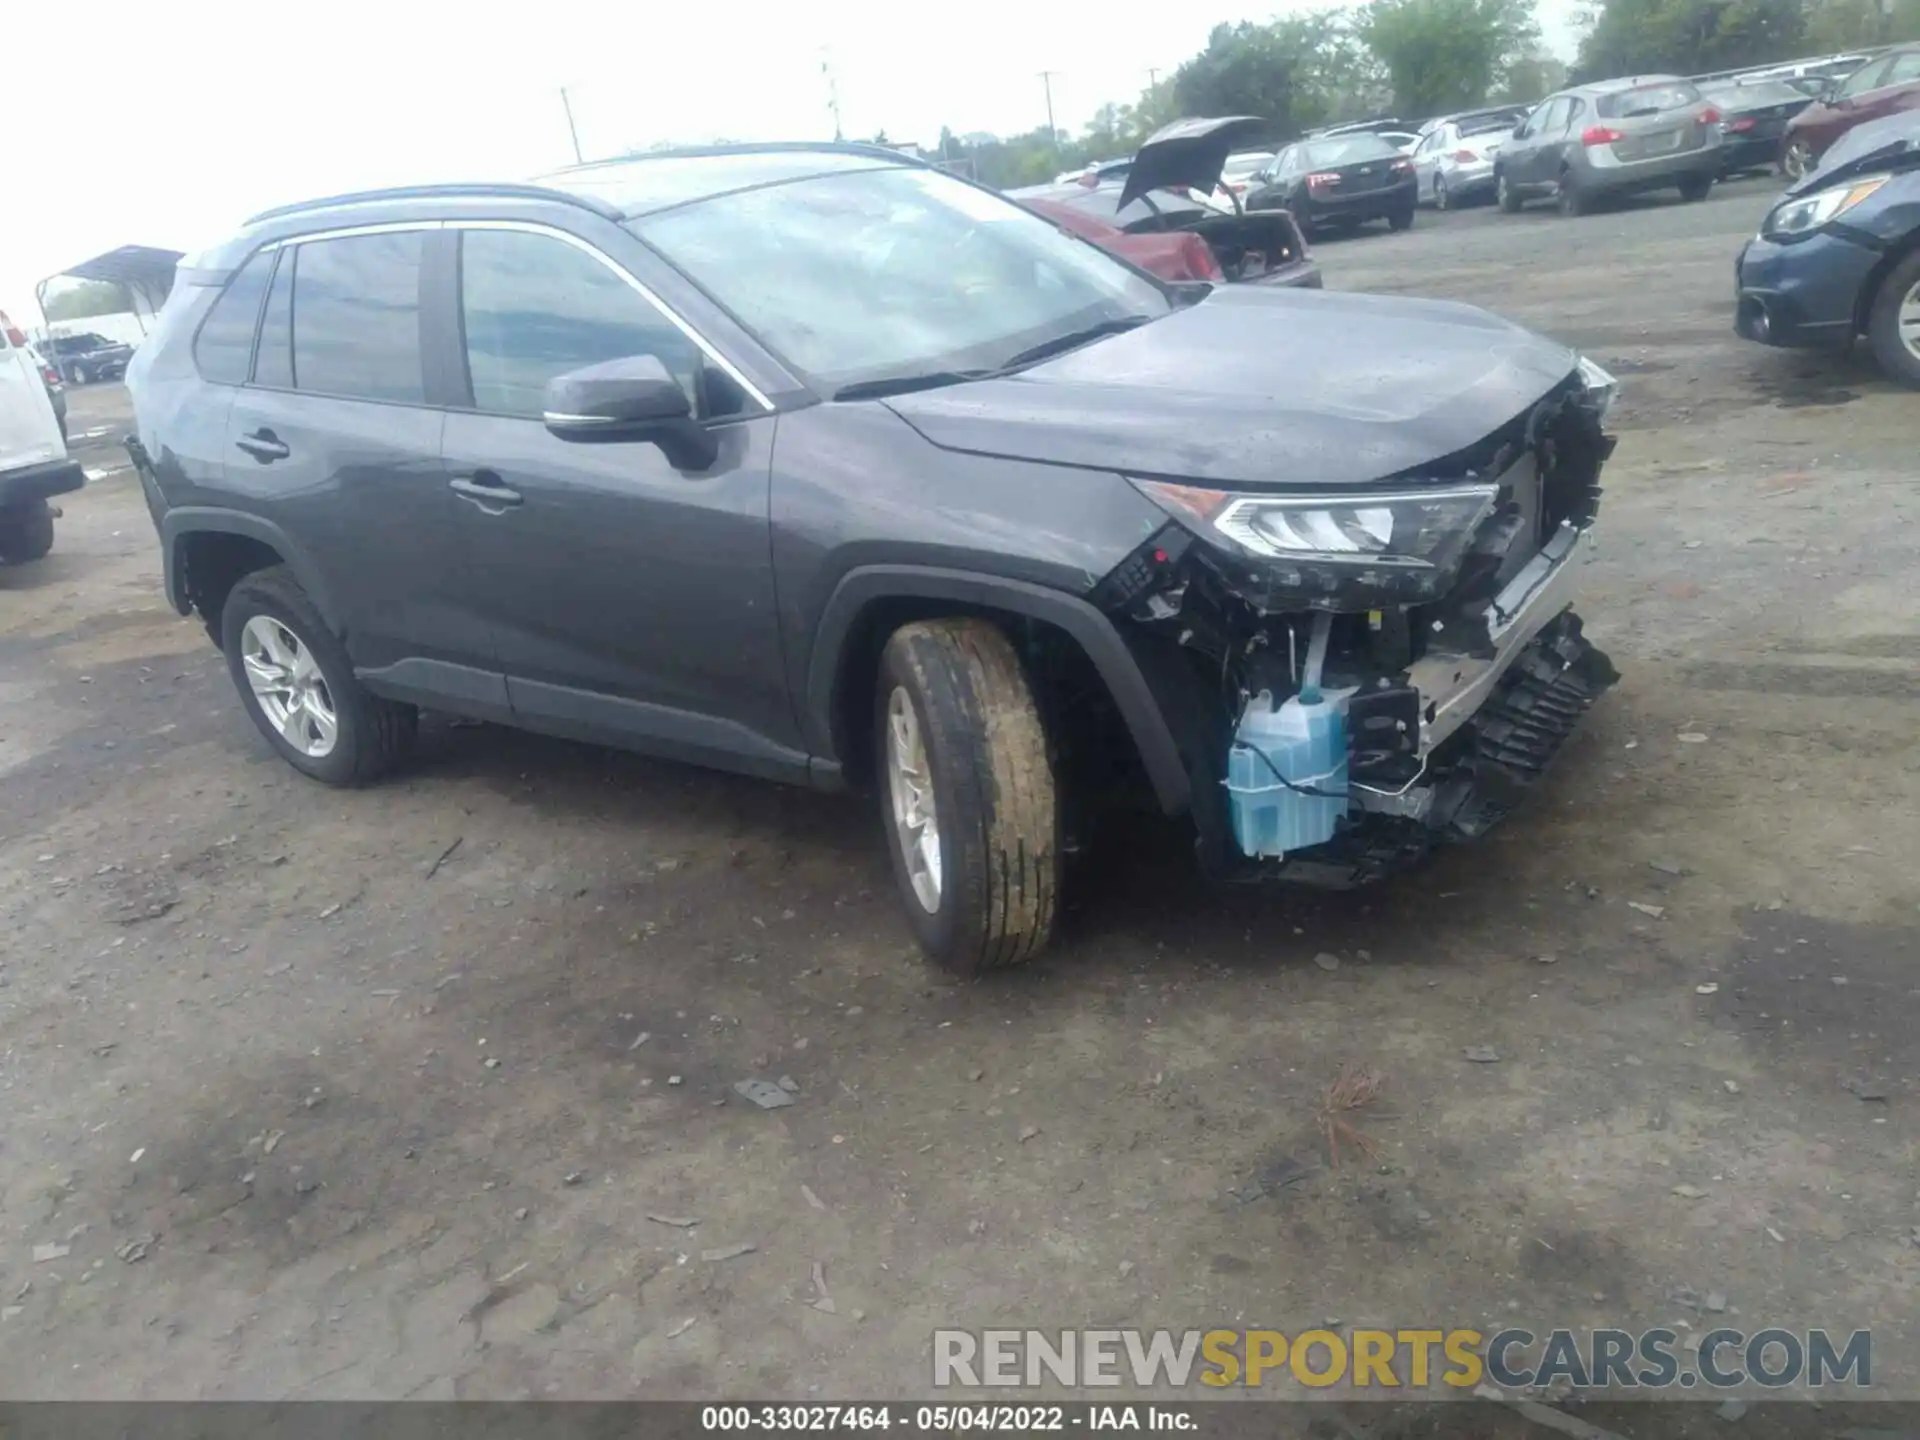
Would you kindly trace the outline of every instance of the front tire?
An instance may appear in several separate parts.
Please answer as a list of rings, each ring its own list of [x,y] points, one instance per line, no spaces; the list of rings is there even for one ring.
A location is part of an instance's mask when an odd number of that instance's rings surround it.
[[[1810,145],[1803,139],[1796,139],[1788,144],[1782,156],[1780,167],[1782,173],[1791,181],[1800,180],[1813,166],[1814,162]]]
[[[249,716],[281,757],[300,772],[329,785],[352,786],[375,780],[398,766],[412,750],[418,719],[416,709],[372,695],[356,680],[347,653],[288,569],[278,566],[248,574],[234,586],[221,612],[221,635],[231,674]]]
[[[879,796],[886,822],[891,862],[904,908],[921,947],[942,966],[966,978],[1028,960],[1047,944],[1054,924],[1060,874],[1059,805],[1045,734],[1030,686],[1008,637],[992,623],[968,616],[913,623],[895,632],[883,652],[874,701]]]
[[[71,370],[71,383],[76,387],[83,386],[89,382],[90,378],[89,372],[85,366],[76,364]]]
[[[1909,386],[1920,388],[1920,251],[1908,256],[1881,281],[1868,317],[1868,337],[1880,366],[1892,377]]]
[[[1448,210],[1451,202],[1444,176],[1436,173],[1433,180],[1433,192],[1435,208],[1440,211]]]
[[[1505,172],[1497,172],[1496,177],[1496,198],[1499,209],[1505,214],[1519,214],[1523,207],[1523,201],[1518,192],[1510,182]]]
[[[0,561],[9,564],[29,563],[44,558],[51,550],[54,539],[54,514],[48,502],[39,500],[0,512]]]

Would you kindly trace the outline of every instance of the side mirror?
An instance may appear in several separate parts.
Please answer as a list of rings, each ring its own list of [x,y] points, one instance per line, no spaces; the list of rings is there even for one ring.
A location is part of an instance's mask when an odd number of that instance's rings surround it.
[[[576,443],[647,442],[658,444],[668,459],[679,469],[700,470],[712,465],[719,452],[718,440],[694,419],[689,395],[655,355],[645,354],[608,361],[561,374],[547,382],[542,417],[547,430],[560,439]]]

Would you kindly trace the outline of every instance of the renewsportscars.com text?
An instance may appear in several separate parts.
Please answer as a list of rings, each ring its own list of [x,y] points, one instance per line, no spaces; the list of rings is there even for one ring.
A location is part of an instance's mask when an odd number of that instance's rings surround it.
[[[1695,1353],[1674,1330],[1558,1329],[1540,1335],[1518,1327],[1490,1333],[1469,1329],[1312,1329],[1290,1336],[1278,1330],[939,1330],[933,1334],[933,1385],[938,1388],[1131,1386],[1137,1388],[1304,1386],[1314,1390],[1343,1384],[1354,1389],[1472,1389],[1486,1382],[1509,1389],[1566,1382],[1577,1388],[1644,1389],[1870,1386],[1872,1374],[1871,1332],[1796,1331],[1775,1327],[1749,1332],[1727,1328],[1705,1333]]]

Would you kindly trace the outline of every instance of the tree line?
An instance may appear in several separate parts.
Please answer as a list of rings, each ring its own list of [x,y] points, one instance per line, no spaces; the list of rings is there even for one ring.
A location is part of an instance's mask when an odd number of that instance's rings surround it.
[[[1040,183],[1094,161],[1126,156],[1152,131],[1180,116],[1246,114],[1268,120],[1267,142],[1276,145],[1321,126],[1386,114],[1415,119],[1491,103],[1531,103],[1568,82],[1634,73],[1695,74],[1920,38],[1920,0],[1597,0],[1584,15],[1585,32],[1572,72],[1543,48],[1532,0],[1368,0],[1353,8],[1215,26],[1204,49],[1128,103],[1106,103],[1078,136],[1043,126],[1012,138],[941,131],[939,155],[985,183],[1005,187]]]

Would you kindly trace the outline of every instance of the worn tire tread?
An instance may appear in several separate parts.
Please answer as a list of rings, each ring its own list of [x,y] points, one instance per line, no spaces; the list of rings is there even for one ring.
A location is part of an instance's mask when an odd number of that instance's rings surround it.
[[[943,905],[957,905],[948,943],[934,958],[968,976],[1021,963],[1044,947],[1052,933],[1057,908],[1059,862],[1057,796],[1044,728],[1021,663],[1006,635],[990,622],[972,617],[948,617],[905,625],[890,639],[878,702],[883,710],[891,676],[911,679],[934,774],[943,830]]]

